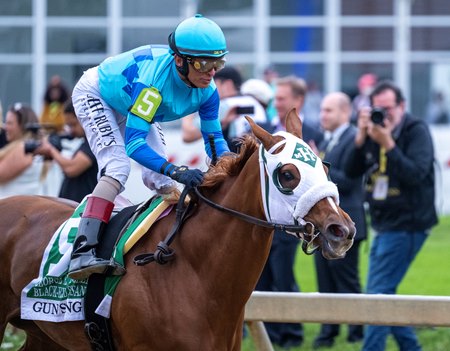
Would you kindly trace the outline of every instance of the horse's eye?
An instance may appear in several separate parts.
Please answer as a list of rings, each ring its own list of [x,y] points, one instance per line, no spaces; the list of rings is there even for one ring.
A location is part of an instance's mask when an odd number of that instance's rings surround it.
[[[294,180],[295,178],[293,174],[289,171],[282,171],[280,175],[280,180],[282,184],[284,180],[285,181],[288,182]]]
[[[285,189],[289,189],[291,190],[295,189],[299,182],[299,175],[298,171],[296,172],[290,167],[284,167],[279,170],[278,175],[278,180],[281,187]]]
[[[289,195],[293,194],[293,190],[297,187],[300,181],[300,174],[298,170],[294,165],[290,164],[281,165],[274,170],[273,176],[274,182],[280,192],[284,194]]]

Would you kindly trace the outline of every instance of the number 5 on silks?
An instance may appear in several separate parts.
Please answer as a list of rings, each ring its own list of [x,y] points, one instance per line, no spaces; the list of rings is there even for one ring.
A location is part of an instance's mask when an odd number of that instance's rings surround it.
[[[158,90],[154,86],[149,88],[144,88],[140,93],[134,104],[131,109],[130,112],[137,116],[142,118],[148,122],[152,122],[153,119],[160,104],[161,104],[162,98]]]

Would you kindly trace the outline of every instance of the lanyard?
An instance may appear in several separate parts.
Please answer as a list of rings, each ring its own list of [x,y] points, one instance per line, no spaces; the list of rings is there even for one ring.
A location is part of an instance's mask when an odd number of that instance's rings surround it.
[[[386,173],[387,159],[386,155],[386,151],[384,147],[380,147],[379,162],[379,167],[380,173],[384,174]]]

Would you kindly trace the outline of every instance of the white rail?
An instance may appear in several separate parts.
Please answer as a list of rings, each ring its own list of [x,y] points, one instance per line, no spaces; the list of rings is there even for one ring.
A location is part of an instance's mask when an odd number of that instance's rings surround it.
[[[262,322],[296,322],[362,324],[402,326],[450,326],[450,297],[443,296],[391,295],[345,294],[317,293],[294,293],[254,292],[246,305],[245,318],[256,347],[257,351],[269,351],[273,350]]]

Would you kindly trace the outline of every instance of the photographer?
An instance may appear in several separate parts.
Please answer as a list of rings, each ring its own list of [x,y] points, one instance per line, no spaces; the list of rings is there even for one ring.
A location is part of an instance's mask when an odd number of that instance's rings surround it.
[[[54,140],[44,139],[35,152],[53,160],[61,167],[64,177],[58,197],[70,199],[79,202],[87,195],[91,193],[97,183],[97,177],[98,169],[96,159],[92,152],[86,139],[84,130],[76,117],[74,109],[71,100],[64,106],[64,115],[65,125],[69,128],[71,137],[83,139],[82,143],[70,159],[62,154],[61,149],[58,145],[58,140]]]
[[[30,153],[27,153],[25,149],[26,140],[32,136],[27,126],[38,122],[38,118],[33,110],[30,106],[20,103],[15,103],[7,110],[4,130],[5,128],[6,139],[8,143],[0,150],[0,198],[3,198],[15,195],[33,195],[42,193],[42,181],[45,176],[45,171],[43,159],[39,156],[34,156]]]
[[[358,129],[354,145],[345,166],[346,173],[351,177],[365,175],[366,179],[365,189],[374,236],[370,253],[367,286],[367,294],[395,294],[399,285],[415,257],[423,245],[431,228],[438,222],[434,206],[434,187],[435,179],[433,163],[434,153],[431,135],[425,122],[414,118],[405,112],[405,101],[399,88],[389,81],[383,81],[376,86],[370,96],[371,108],[361,110],[357,120]],[[387,336],[392,333],[401,350],[422,350],[412,327],[367,326],[364,338],[363,350],[384,350]]]

